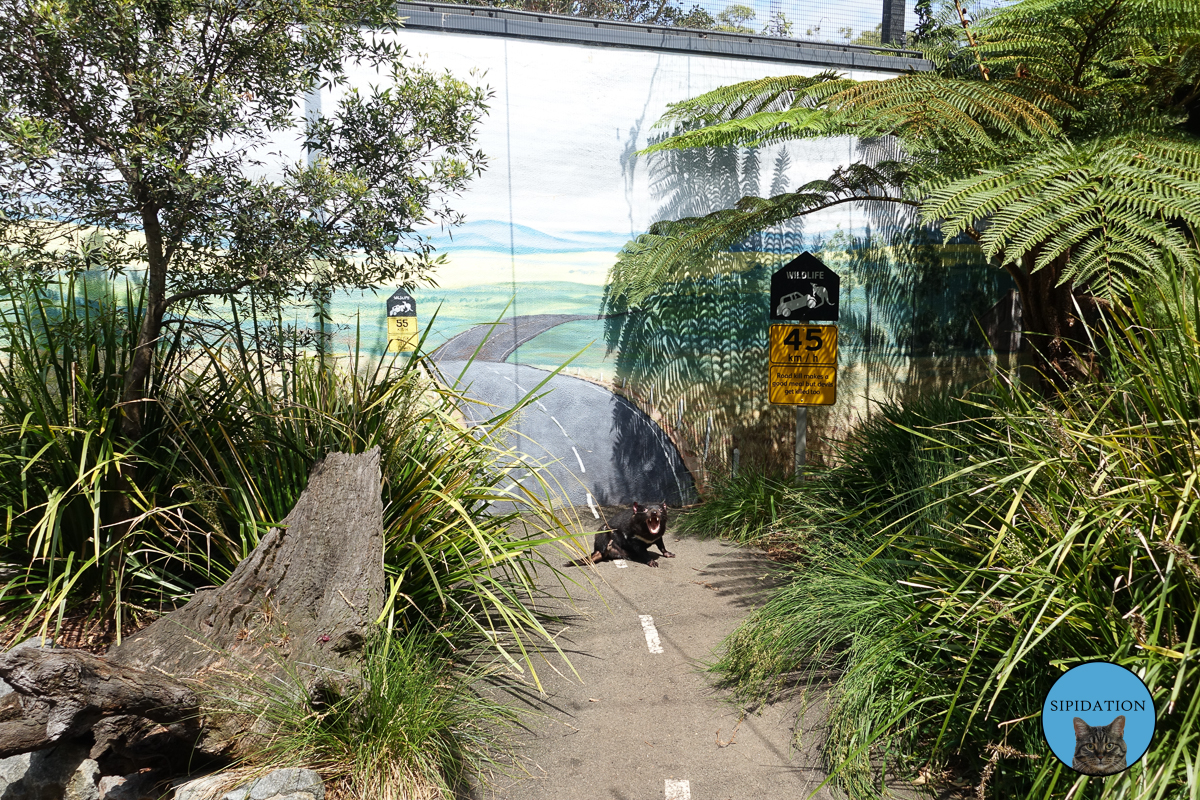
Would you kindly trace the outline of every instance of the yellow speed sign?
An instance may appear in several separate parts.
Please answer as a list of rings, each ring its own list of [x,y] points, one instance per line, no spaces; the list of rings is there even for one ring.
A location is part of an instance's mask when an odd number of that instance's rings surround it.
[[[769,332],[769,402],[773,404],[800,405],[831,405],[836,401],[837,325],[771,325]]]
[[[837,365],[838,329],[836,325],[780,325],[770,325],[769,336],[769,363],[781,365]]]
[[[396,316],[387,318],[387,324],[388,352],[410,352],[414,350],[417,344],[419,337],[418,321],[416,316]]]

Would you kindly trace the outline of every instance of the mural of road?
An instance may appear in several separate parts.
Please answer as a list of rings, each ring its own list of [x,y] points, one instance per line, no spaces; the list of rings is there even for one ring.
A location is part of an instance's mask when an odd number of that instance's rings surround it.
[[[439,361],[462,361],[471,360],[474,353],[474,361],[503,362],[520,346],[553,327],[568,322],[587,319],[596,319],[595,315],[543,314],[539,315],[524,315],[492,324],[477,325],[447,341],[435,351],[434,358]]]
[[[673,506],[693,502],[695,485],[675,446],[657,424],[627,400],[594,383],[562,374],[551,377],[538,393],[546,393],[523,413],[515,426],[515,445],[535,462],[545,465],[558,502],[577,506],[626,505],[632,502],[666,502]],[[470,398],[481,402],[462,409],[469,422],[478,423],[513,405],[550,375],[546,370],[494,360],[556,324],[588,317],[569,315],[518,317],[502,326],[480,325],[447,342],[433,355],[447,383],[457,381]],[[464,360],[484,342],[473,362]],[[505,346],[491,344],[499,338]]]
[[[690,502],[695,494],[694,483],[672,442],[653,421],[623,398],[595,384],[569,376],[556,375],[540,390],[546,394],[529,407],[515,424],[515,445],[533,461],[544,465],[559,501],[574,506],[625,505],[635,501],[679,505]],[[511,407],[550,373],[523,365],[480,362],[440,361],[438,365],[448,382],[458,378],[467,395],[489,405],[473,404],[463,409],[470,423],[477,423]]]

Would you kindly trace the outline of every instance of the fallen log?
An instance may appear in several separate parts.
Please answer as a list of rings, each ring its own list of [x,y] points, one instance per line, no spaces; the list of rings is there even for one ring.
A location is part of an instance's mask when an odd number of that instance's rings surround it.
[[[15,690],[0,699],[0,758],[44,748],[61,740],[85,733],[103,718],[119,715],[137,715],[159,723],[191,722],[194,728],[199,725],[199,698],[191,689],[177,681],[144,671],[118,666],[82,650],[22,647],[0,655],[0,677]]]

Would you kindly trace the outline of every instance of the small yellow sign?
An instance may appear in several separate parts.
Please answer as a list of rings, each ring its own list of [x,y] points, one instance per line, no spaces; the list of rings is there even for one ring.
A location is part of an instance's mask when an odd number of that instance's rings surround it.
[[[836,366],[791,366],[771,364],[769,368],[769,402],[773,404],[804,405],[833,405],[836,400]]]
[[[837,365],[838,329],[836,325],[804,325],[772,324],[769,330],[769,363],[773,365],[804,365],[808,366],[825,365]]]
[[[419,339],[418,321],[416,316],[389,316],[387,322],[388,353],[414,352]]]

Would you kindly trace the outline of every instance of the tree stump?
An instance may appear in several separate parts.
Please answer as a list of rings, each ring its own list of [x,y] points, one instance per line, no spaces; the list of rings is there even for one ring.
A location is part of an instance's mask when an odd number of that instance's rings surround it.
[[[360,455],[333,453],[313,468],[307,488],[280,527],[270,529],[250,556],[243,560],[222,587],[197,592],[186,606],[159,619],[109,651],[108,658],[116,664],[159,672],[180,679],[202,679],[206,672],[240,663],[252,670],[275,670],[283,660],[321,671],[354,672],[358,664],[351,656],[361,650],[370,627],[382,610],[384,592],[381,481],[379,449]]]
[[[223,753],[243,730],[235,718],[199,718],[197,695],[228,695],[256,680],[301,680],[311,702],[319,703],[354,680],[358,670],[357,656],[382,610],[384,591],[380,452],[376,447],[363,455],[332,453],[314,467],[307,487],[279,528],[271,528],[251,554],[239,564],[223,587],[197,592],[185,606],[155,621],[100,658],[77,650],[24,648],[0,655],[0,676],[11,683],[16,692],[0,699],[0,757],[33,750],[90,730],[96,741],[93,754],[118,746],[128,757],[146,737],[186,737],[205,754]]]

